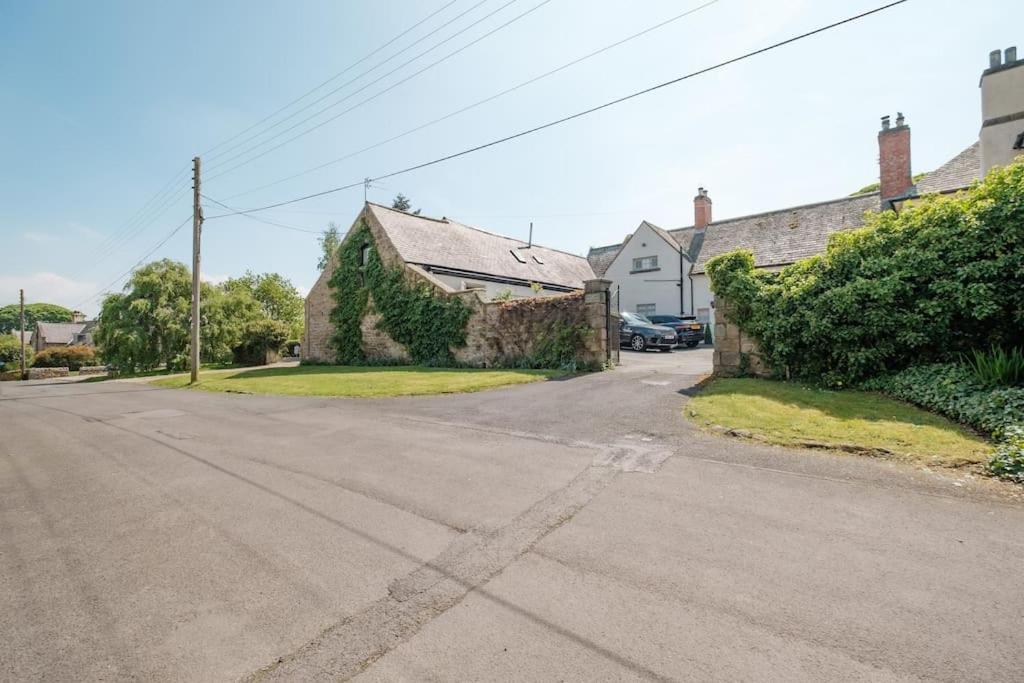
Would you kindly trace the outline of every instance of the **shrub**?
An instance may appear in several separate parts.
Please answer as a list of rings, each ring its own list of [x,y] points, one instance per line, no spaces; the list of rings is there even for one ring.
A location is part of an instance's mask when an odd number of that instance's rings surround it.
[[[242,334],[242,341],[234,350],[235,361],[244,364],[262,364],[266,362],[268,352],[278,353],[288,337],[288,327],[285,323],[275,320],[265,318],[251,321],[245,325]]]
[[[1024,384],[1024,349],[1015,348],[1008,352],[1001,347],[994,347],[989,351],[975,350],[964,356],[964,362],[978,381],[987,386],[1014,386]]]
[[[831,385],[846,385],[922,362],[944,362],[977,348],[1018,343],[1024,336],[1024,160],[990,172],[986,179],[966,192],[947,197],[926,197],[899,211],[869,214],[863,229],[833,233],[825,254],[802,260],[774,274],[755,269],[751,252],[732,252],[711,259],[706,266],[716,297],[723,299],[733,320],[759,341],[763,357],[777,371],[804,380]]]
[[[55,347],[46,349],[37,354],[34,363],[35,367],[66,367],[73,371],[77,371],[84,365],[96,365],[96,350],[92,347],[78,345],[80,346]]]
[[[1024,428],[1014,427],[1008,430],[1002,443],[998,445],[987,465],[989,472],[995,476],[1024,484]]]
[[[20,369],[22,350],[20,339],[10,334],[0,333],[0,367],[4,370],[16,370]],[[23,348],[25,355],[26,367],[32,366],[34,353],[32,348],[27,345]]]
[[[999,439],[1012,428],[1024,425],[1024,388],[1014,387],[987,387],[977,380],[967,367],[958,363],[915,366],[892,375],[873,379],[863,383],[862,387],[869,390],[876,390],[944,415],[970,427]]]

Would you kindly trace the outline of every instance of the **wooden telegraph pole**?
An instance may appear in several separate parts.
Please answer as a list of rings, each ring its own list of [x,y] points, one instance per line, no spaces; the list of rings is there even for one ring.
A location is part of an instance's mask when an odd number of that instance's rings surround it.
[[[20,305],[20,342],[21,346],[20,355],[20,376],[22,380],[27,380],[26,359],[25,336],[25,320],[24,297],[24,289],[19,289]]]
[[[193,247],[192,280],[191,333],[190,383],[195,384],[198,380],[198,373],[200,358],[200,258],[201,232],[203,219],[200,198],[200,178],[201,162],[198,156],[193,159],[194,172],[193,177]]]

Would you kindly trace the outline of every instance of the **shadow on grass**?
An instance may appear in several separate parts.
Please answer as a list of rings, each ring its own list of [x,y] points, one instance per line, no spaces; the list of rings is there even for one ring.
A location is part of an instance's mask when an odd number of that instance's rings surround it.
[[[973,434],[972,431],[945,418],[879,393],[854,390],[830,390],[797,383],[763,379],[738,378],[712,380],[679,392],[688,395],[736,397],[742,400],[761,399],[799,410],[812,410],[840,420],[861,420],[869,422],[901,422],[913,425],[952,426],[965,433]]]

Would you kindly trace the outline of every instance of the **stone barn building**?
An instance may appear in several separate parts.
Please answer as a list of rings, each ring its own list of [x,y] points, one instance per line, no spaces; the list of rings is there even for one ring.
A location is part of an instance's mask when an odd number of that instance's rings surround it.
[[[441,296],[460,298],[472,311],[466,329],[466,345],[450,348],[457,363],[485,367],[530,355],[555,325],[583,325],[588,329],[578,359],[599,365],[618,358],[618,322],[608,298],[608,281],[596,279],[587,258],[477,229],[447,218],[431,219],[367,202],[341,243],[343,248],[363,224],[373,238],[360,247],[362,264],[373,249],[387,269],[401,268],[408,283],[428,284]],[[337,302],[330,281],[338,265],[336,256],[328,264],[306,298],[305,331],[300,355],[307,362],[334,362],[337,354],[331,342],[335,329],[330,317]],[[361,324],[363,352],[369,360],[411,362],[409,351],[380,328],[381,314],[375,309],[372,294]]]

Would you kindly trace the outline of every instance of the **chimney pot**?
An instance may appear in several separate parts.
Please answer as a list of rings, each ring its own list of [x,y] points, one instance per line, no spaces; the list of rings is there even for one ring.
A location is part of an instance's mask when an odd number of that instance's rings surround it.
[[[703,232],[712,221],[712,202],[705,188],[699,186],[694,202],[694,223],[695,229],[699,232]]]
[[[1004,63],[1008,65],[1017,62],[1017,50],[1016,46],[1012,46],[1005,49],[1004,54]]]
[[[882,131],[878,134],[880,197],[885,207],[885,201],[906,196],[913,188],[911,165],[911,146],[910,127],[906,125],[904,113],[898,112],[895,129],[889,125],[889,116],[883,117]]]
[[[990,63],[990,68],[996,68],[1002,65],[1001,64],[1002,54],[1000,50],[992,50],[989,55]]]

